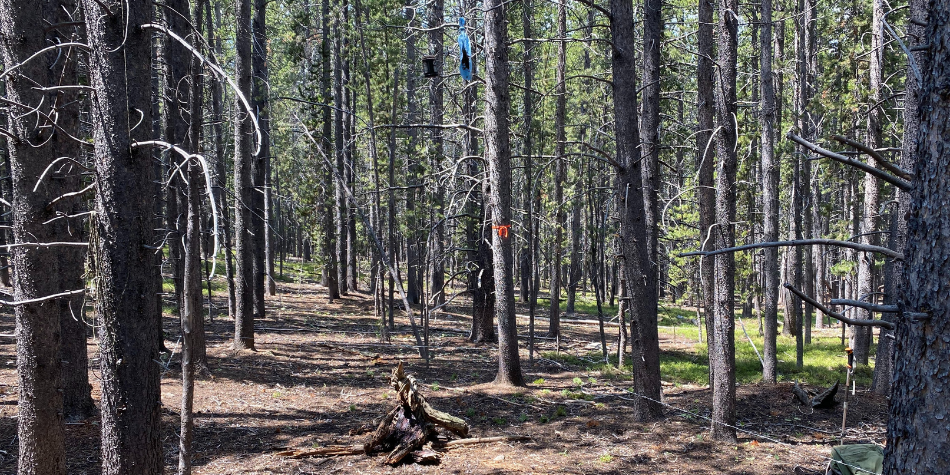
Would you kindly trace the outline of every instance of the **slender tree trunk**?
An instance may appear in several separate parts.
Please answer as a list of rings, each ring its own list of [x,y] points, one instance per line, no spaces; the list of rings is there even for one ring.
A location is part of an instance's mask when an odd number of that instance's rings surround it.
[[[233,345],[235,349],[255,349],[254,338],[254,297],[255,287],[254,264],[254,248],[256,241],[252,235],[254,226],[251,215],[252,211],[254,187],[252,169],[254,132],[252,118],[241,105],[239,101],[235,100],[234,148],[235,152],[234,163],[235,218],[234,225],[236,259],[235,286],[235,331]],[[251,9],[250,0],[236,0],[235,5],[236,31],[236,45],[235,68],[239,93],[250,99],[252,82],[252,54]]]
[[[525,85],[523,92],[524,114],[524,129],[525,137],[523,143],[525,159],[525,201],[527,212],[526,240],[527,244],[525,277],[522,282],[522,286],[526,288],[529,311],[529,361],[533,364],[534,359],[535,327],[535,316],[539,283],[537,269],[539,238],[537,231],[538,226],[535,214],[539,209],[536,205],[535,193],[538,188],[534,180],[533,153],[533,117],[533,94],[532,90],[534,73],[533,62],[533,42],[525,42],[522,63]],[[523,0],[522,13],[523,33],[525,38],[532,38],[532,15],[531,0]]]
[[[264,289],[268,295],[276,295],[276,282],[273,277],[274,272],[273,213],[272,207],[273,203],[271,180],[271,140],[269,91],[268,42],[266,16],[267,0],[254,0],[253,34],[254,38],[253,61],[253,81],[254,101],[263,140],[260,154],[255,160],[255,187],[254,197],[259,207],[255,207],[256,230],[259,234],[255,251],[256,266],[260,268],[260,272],[255,272],[255,311],[260,319],[264,317]]]
[[[568,291],[566,310],[567,315],[573,315],[576,313],[575,306],[576,297],[581,275],[581,269],[583,265],[580,255],[581,251],[581,237],[582,231],[581,227],[582,201],[583,195],[578,194],[581,182],[579,178],[575,185],[575,190],[571,215],[571,223],[570,227],[571,237],[570,265],[568,275],[568,283],[567,287]]]
[[[650,273],[643,193],[642,164],[639,146],[640,138],[637,120],[636,49],[632,3],[625,0],[610,0],[611,17],[610,29],[614,47],[612,53],[613,93],[617,157],[617,191],[620,220],[620,255],[623,278],[627,287],[626,294],[630,299],[632,350],[631,355],[634,394],[639,396],[633,403],[633,418],[642,421],[660,417],[662,413],[659,403],[661,395],[657,318],[656,279]]]
[[[736,175],[737,165],[736,142],[737,131],[734,119],[737,109],[736,77],[737,71],[737,45],[738,19],[735,13],[739,11],[737,0],[719,0],[718,60],[720,69],[717,75],[719,79],[715,92],[717,127],[720,131],[716,138],[717,155],[720,160],[716,182],[716,228],[713,233],[715,248],[726,248],[735,246],[736,188]],[[713,329],[714,337],[710,338],[710,363],[715,374],[713,386],[712,436],[715,440],[736,441],[735,374],[734,322],[734,290],[735,263],[733,253],[715,255],[714,264],[715,292],[714,296]]]
[[[165,128],[165,141],[186,149],[190,144],[188,110],[191,95],[190,78],[191,54],[180,42],[166,39],[163,50],[166,75],[164,96]],[[166,232],[170,234],[167,241],[168,253],[168,260],[171,266],[176,309],[180,316],[183,305],[183,253],[182,242],[187,212],[186,185],[179,174],[172,172],[182,157],[166,152],[167,160],[168,185],[165,193],[166,215]],[[191,31],[191,16],[188,0],[168,0],[160,11],[164,14],[165,22],[169,30],[185,38]]]
[[[343,78],[344,106],[347,111],[344,117],[343,125],[345,149],[344,154],[346,184],[353,193],[357,193],[357,183],[355,179],[355,171],[358,167],[357,160],[355,136],[356,99],[352,87],[351,64],[353,55],[351,46],[347,43],[344,51]],[[346,285],[347,289],[354,292],[358,291],[358,271],[356,247],[358,243],[356,232],[356,209],[347,203],[345,220],[346,232]],[[344,25],[350,25],[348,0],[344,4]]]
[[[555,211],[554,235],[551,271],[549,320],[548,337],[559,337],[561,280],[562,276],[563,230],[566,224],[566,214],[563,201],[563,186],[567,178],[565,153],[566,139],[565,127],[566,101],[565,73],[566,65],[566,0],[560,0],[558,7],[558,36],[559,40],[555,92],[555,130],[556,138],[555,167],[553,183],[553,204]]]
[[[415,127],[408,129],[407,153],[406,160],[408,171],[406,206],[406,220],[408,231],[406,236],[407,280],[406,285],[407,297],[410,303],[415,304],[420,303],[422,288],[422,276],[424,269],[422,259],[425,253],[421,248],[420,233],[418,229],[420,220],[417,209],[417,200],[421,200],[422,192],[418,196],[416,187],[419,183],[421,173],[418,156],[418,131]],[[418,105],[416,95],[417,82],[415,74],[409,72],[406,76],[406,99],[407,119],[410,124],[418,124]],[[411,19],[406,32],[407,64],[413,65],[417,64],[416,40],[416,21]],[[410,2],[405,5],[407,9],[412,8]]]
[[[764,226],[763,242],[779,241],[779,197],[780,165],[775,155],[775,143],[776,101],[772,70],[772,0],[762,0],[760,5],[761,13],[760,40],[760,79],[761,111],[759,120],[761,131],[761,164],[764,176],[763,185],[763,204]],[[778,248],[765,248],[762,266],[764,285],[764,337],[763,350],[764,356],[763,381],[773,384],[777,382],[777,351],[776,347],[779,282]]]
[[[265,201],[269,196],[266,170],[269,168],[270,152],[269,102],[268,97],[269,74],[267,64],[266,0],[254,0],[252,24],[252,102],[261,134],[261,142],[259,146],[259,153],[251,157],[250,170],[253,187],[250,192],[250,215],[251,231],[248,239],[252,254],[252,290],[254,319],[261,319],[265,318],[265,296],[266,282],[269,276],[266,257],[270,231],[268,210]]]
[[[431,210],[434,215],[434,235],[432,239],[430,279],[431,305],[438,305],[445,302],[445,293],[443,288],[445,284],[445,246],[446,232],[445,225],[444,196],[445,192],[439,180],[436,180]],[[441,64],[444,58],[443,45],[443,18],[444,0],[434,0],[429,4],[428,23],[432,28],[429,32],[429,53],[437,58],[437,62]],[[431,80],[429,90],[431,123],[436,124],[443,124],[444,94],[444,82],[440,76]],[[444,155],[443,134],[441,128],[432,128],[432,170],[438,173]]]
[[[647,280],[659,281],[659,274],[657,245],[659,233],[658,198],[661,180],[659,165],[660,135],[661,50],[664,25],[662,17],[662,0],[644,0],[643,9],[643,107],[641,121],[641,137],[643,149],[643,193],[645,216],[647,256]],[[659,285],[654,285],[654,291],[658,290]]]
[[[518,348],[512,268],[513,262],[513,233],[510,227],[512,223],[509,112],[510,101],[506,17],[505,3],[501,0],[485,0],[485,29],[486,87],[484,131],[486,160],[488,164],[489,192],[489,208],[491,212],[492,233],[492,240],[495,290],[495,311],[498,321],[498,341],[499,365],[495,381],[499,385],[524,386]]]
[[[227,179],[225,159],[225,138],[222,125],[224,120],[223,107],[223,88],[220,81],[212,81],[212,103],[216,183],[214,191],[217,205],[222,217],[221,227],[220,231],[223,237],[228,294],[228,316],[233,319],[236,314],[235,309],[235,289],[234,266],[232,252],[232,240],[231,215],[225,192]],[[221,24],[220,2],[214,1],[214,24],[212,24],[210,5],[207,18],[207,31],[209,44],[213,44],[216,57],[221,57],[222,53],[221,37],[214,35]]]
[[[155,475],[163,472],[159,365],[154,364],[158,357],[154,273],[141,271],[153,264],[154,233],[150,215],[154,208],[152,194],[141,191],[152,189],[153,172],[151,151],[144,147],[132,148],[133,142],[149,140],[149,127],[132,128],[137,122],[151,123],[150,94],[142,94],[150,88],[150,33],[140,28],[126,28],[126,24],[143,25],[151,20],[151,7],[148,3],[83,0],[90,53],[89,64],[90,84],[97,92],[93,97],[92,115],[95,155],[97,194],[92,244],[95,248],[96,302],[100,351],[103,475],[132,474]],[[102,5],[107,5],[113,14],[106,12]]]
[[[344,123],[346,115],[343,90],[344,86],[343,81],[343,30],[341,26],[342,7],[340,11],[334,12],[333,39],[333,97],[334,101],[333,120],[334,151],[336,172],[341,178],[347,175],[345,166],[346,152],[347,147],[345,142]],[[347,235],[348,231],[347,216],[347,202],[343,188],[344,184],[335,179],[333,181],[335,202],[333,210],[336,239],[337,282],[339,287],[340,294],[344,295],[348,294],[347,279]]]
[[[201,164],[189,162],[188,174],[190,182],[187,186],[187,232],[192,233],[184,239],[186,247],[192,246],[192,239],[196,242],[194,252],[189,248],[185,249],[183,265],[184,275],[183,287],[185,293],[183,311],[191,309],[190,336],[192,366],[202,372],[207,372],[208,368],[204,320],[202,314],[203,304],[201,270],[201,248],[202,234],[201,230],[202,202],[201,184],[205,183]],[[201,61],[193,56],[190,71],[191,82],[189,124],[190,150],[194,153],[202,153],[204,89]],[[204,4],[206,0],[196,0],[195,23],[199,34],[202,34],[201,27],[204,22]],[[209,295],[209,312],[212,302]],[[196,221],[193,231],[192,218]],[[202,46],[195,46],[202,52]],[[194,255],[188,256],[191,251]]]
[[[322,243],[325,266],[323,275],[326,280],[328,299],[330,303],[340,298],[340,284],[338,280],[338,268],[339,264],[336,251],[337,230],[334,226],[334,221],[335,195],[331,197],[329,190],[334,189],[333,172],[328,165],[324,170],[323,231],[323,243]],[[331,46],[334,36],[334,30],[331,25],[330,0],[322,0],[321,7],[322,34],[321,39],[321,99],[323,103],[329,104],[334,100],[331,91]],[[322,107],[322,122],[323,126],[321,139],[326,154],[333,149],[334,139],[333,132],[332,109],[328,107]],[[309,254],[304,252],[304,260],[309,261]]]
[[[714,102],[713,19],[713,1],[698,2],[698,16],[697,95],[697,155],[700,243],[701,249],[708,250],[713,248],[712,227],[715,221],[715,192],[714,183],[715,147],[713,143],[714,113]],[[703,257],[700,261],[700,270],[699,275],[701,283],[703,313],[706,318],[707,347],[712,348],[715,336],[713,329],[713,302],[715,287],[712,257]],[[711,363],[708,368],[710,385],[714,383],[715,375]]]
[[[192,160],[188,165],[189,182],[187,186],[187,196],[188,208],[184,260],[184,290],[181,320],[182,341],[181,352],[182,386],[179,449],[179,475],[187,475],[191,473],[192,444],[194,423],[193,416],[194,385],[196,361],[196,341],[198,337],[198,328],[203,325],[200,261],[200,214],[201,210],[200,199],[201,192],[198,186],[203,180],[200,164]]]
[[[867,132],[867,145],[874,150],[881,147],[882,123],[882,72],[883,50],[883,24],[884,8],[882,0],[873,0],[872,6],[871,46],[869,76],[870,91],[869,100],[872,105],[868,113]],[[880,199],[878,179],[867,173],[864,178],[864,204],[861,224],[862,242],[866,244],[877,244],[877,235]],[[870,253],[858,253],[858,299],[876,303],[874,280],[874,256]],[[873,335],[872,327],[854,326],[851,345],[854,350],[855,364],[867,365],[869,361],[870,346]],[[859,319],[873,319],[872,313],[862,309],[855,309]]]

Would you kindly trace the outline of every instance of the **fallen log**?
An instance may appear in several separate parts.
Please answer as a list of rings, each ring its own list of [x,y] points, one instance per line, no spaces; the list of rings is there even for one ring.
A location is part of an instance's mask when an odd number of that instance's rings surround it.
[[[529,436],[514,435],[516,436],[501,436],[452,440],[438,446],[448,448],[458,446],[481,444],[498,442],[521,441],[530,440]]]
[[[328,456],[357,455],[364,454],[364,445],[333,445],[335,446],[321,447],[313,449],[299,450],[292,450],[279,452],[275,455],[298,459],[300,458],[316,456]]]

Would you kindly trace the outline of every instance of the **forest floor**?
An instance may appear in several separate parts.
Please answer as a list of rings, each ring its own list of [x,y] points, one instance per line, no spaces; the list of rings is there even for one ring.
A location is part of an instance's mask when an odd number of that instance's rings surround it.
[[[601,346],[597,325],[564,323],[559,353],[553,340],[538,340],[535,364],[529,364],[525,338],[520,346],[527,388],[507,388],[491,385],[497,366],[495,346],[468,343],[470,321],[464,300],[431,322],[433,358],[428,366],[417,354],[407,318],[397,315],[396,329],[389,344],[380,344],[371,296],[356,291],[330,305],[316,282],[279,282],[279,296],[268,299],[268,318],[257,322],[256,352],[236,352],[229,347],[233,324],[220,316],[207,326],[210,375],[197,381],[195,403],[195,474],[423,473],[544,473],[741,474],[808,473],[825,468],[830,447],[836,444],[842,417],[841,404],[832,410],[805,410],[792,400],[791,384],[742,384],[737,388],[739,444],[723,444],[709,440],[710,391],[708,386],[664,380],[664,418],[642,424],[631,421],[630,375],[597,362]],[[381,454],[294,459],[277,454],[282,451],[340,444],[361,444],[366,437],[347,434],[392,409],[395,399],[388,383],[390,372],[401,360],[421,384],[422,392],[434,407],[468,420],[472,437],[526,435],[530,440],[455,447],[443,454],[440,464],[385,466]],[[0,473],[15,473],[17,448],[17,388],[14,339],[0,337]],[[177,353],[162,374],[163,427],[166,473],[175,473],[177,461],[181,373]],[[848,412],[848,443],[883,442],[887,400],[859,390]],[[93,418],[67,426],[68,474],[100,474],[99,421]],[[663,328],[660,337],[664,357],[705,365],[703,348],[684,329]],[[177,317],[165,315],[166,346],[177,350]],[[11,313],[0,314],[0,334],[11,334],[15,328]],[[842,374],[839,365],[823,369],[832,381]],[[617,327],[608,325],[608,339],[614,352]],[[98,370],[93,370],[93,397],[99,399]],[[519,335],[527,335],[527,319],[519,320]],[[547,322],[539,319],[538,334],[547,329]],[[90,358],[95,358],[95,340],[90,341]]]

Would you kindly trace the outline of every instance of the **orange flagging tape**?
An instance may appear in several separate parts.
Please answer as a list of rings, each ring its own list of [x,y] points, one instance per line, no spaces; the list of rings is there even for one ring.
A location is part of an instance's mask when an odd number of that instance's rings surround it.
[[[498,231],[498,235],[503,238],[508,238],[509,236],[509,230],[511,226],[511,224],[506,224],[504,225],[493,225],[492,228]]]

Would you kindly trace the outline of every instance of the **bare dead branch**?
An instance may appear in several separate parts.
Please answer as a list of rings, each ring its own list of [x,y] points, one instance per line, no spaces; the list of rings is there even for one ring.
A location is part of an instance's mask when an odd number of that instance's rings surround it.
[[[61,43],[49,46],[38,51],[21,62],[8,68],[0,73],[0,79],[4,78],[9,74],[36,58],[50,51],[63,48],[73,48],[73,47],[87,51],[90,51],[87,44],[75,42],[67,42],[65,43]]]
[[[809,150],[823,156],[839,162],[859,169],[906,191],[911,190],[911,184],[907,181],[889,174],[876,168],[859,161],[851,159],[838,153],[823,148],[790,132],[786,134],[787,138],[803,146]]]
[[[8,301],[0,300],[0,305],[11,306],[15,306],[31,304],[43,302],[49,300],[57,299],[85,293],[87,289],[79,289],[81,290],[76,290],[64,292],[43,297],[33,299],[18,301]]]
[[[299,124],[305,135],[314,146],[324,163],[333,174],[335,179],[342,189],[348,200],[352,202],[353,207],[364,223],[381,257],[380,261],[386,268],[391,276],[403,303],[404,310],[409,318],[414,337],[422,358],[427,359],[428,348],[423,345],[414,314],[408,300],[399,274],[391,265],[384,248],[375,229],[360,208],[355,196],[340,173],[335,167],[319,143],[313,136],[306,124],[295,114],[294,118]]]
[[[43,180],[47,173],[58,163],[62,161],[69,161],[86,171],[91,171],[91,169],[85,166],[77,160],[70,157],[59,157],[51,162],[47,167],[41,174],[36,183],[33,189],[33,193],[37,191],[40,184]]]
[[[95,182],[80,190],[75,192],[66,193],[59,196],[50,201],[50,202],[47,206],[48,209],[58,202],[72,197],[81,196],[95,188]]]
[[[875,304],[858,300],[846,299],[834,299],[830,300],[830,305],[840,305],[858,307],[872,312],[887,313],[898,313],[905,317],[915,320],[923,320],[931,317],[929,314],[922,312],[911,312],[901,311],[899,305],[883,305]]]
[[[0,246],[0,249],[27,248],[36,248],[57,247],[61,246],[68,247],[88,247],[88,243],[84,242],[51,242],[49,243],[17,243],[4,245]]]
[[[257,116],[254,112],[247,98],[243,95],[238,87],[222,68],[208,59],[181,37],[163,26],[150,23],[140,26],[144,29],[153,29],[164,33],[178,42],[187,49],[200,61],[208,66],[219,78],[224,80],[234,91],[253,123],[255,130],[257,141],[257,148],[253,156],[259,155],[261,148],[263,139]]]
[[[709,256],[758,248],[785,247],[811,245],[829,245],[848,248],[866,252],[876,252],[895,259],[903,260],[903,254],[885,247],[830,239],[804,239],[798,240],[769,242],[757,243],[709,251],[696,251],[678,254],[679,257],[698,256]]]
[[[483,133],[482,129],[481,129],[464,124],[381,124],[374,127],[377,128],[385,128],[408,129],[418,128],[433,129],[461,129],[471,131],[477,133]]]
[[[844,144],[859,150],[873,158],[881,167],[885,168],[892,173],[903,179],[908,180],[912,180],[912,175],[908,172],[893,164],[886,160],[876,151],[864,144],[840,135],[833,135],[834,139]]]
[[[875,326],[893,330],[897,327],[893,323],[881,320],[872,320],[852,319],[831,310],[800,291],[790,284],[785,283],[784,287],[803,300],[821,311],[825,314],[844,323],[854,326]]]
[[[169,150],[173,150],[184,158],[186,162],[192,159],[197,160],[202,168],[208,195],[209,202],[212,213],[214,233],[214,249],[212,255],[212,268],[209,276],[215,275],[216,263],[216,257],[220,251],[219,236],[219,220],[217,206],[214,198],[212,180],[210,167],[205,158],[199,154],[192,154],[172,144],[161,141],[146,141],[133,143],[131,147],[153,146],[158,146]]]

